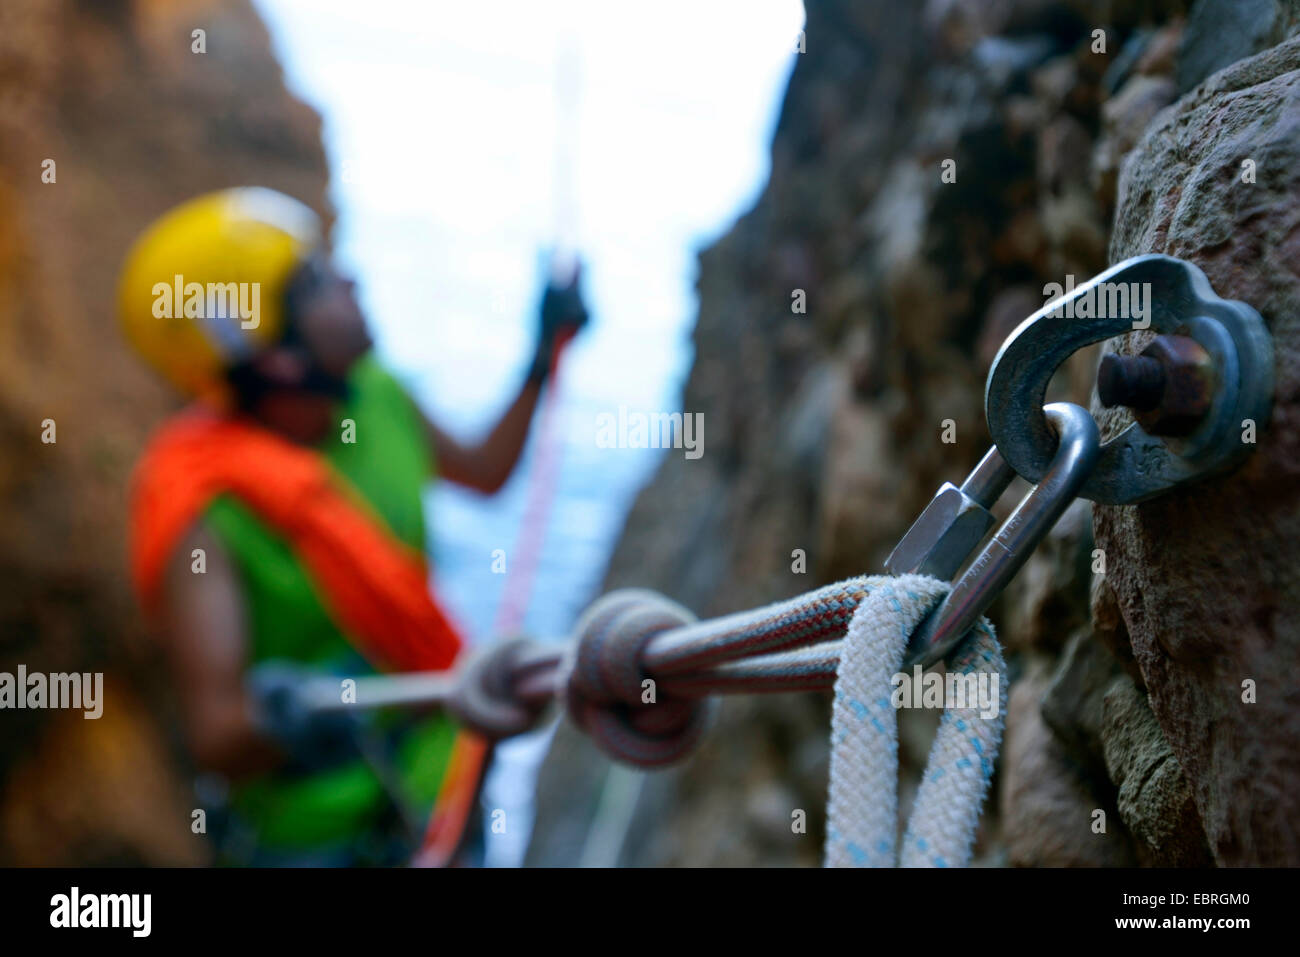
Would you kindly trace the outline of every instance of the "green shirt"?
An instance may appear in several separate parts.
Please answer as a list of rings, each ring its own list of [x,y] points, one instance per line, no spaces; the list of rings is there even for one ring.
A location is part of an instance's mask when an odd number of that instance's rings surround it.
[[[204,519],[231,555],[243,583],[250,643],[249,666],[272,660],[291,661],[357,677],[373,672],[324,608],[317,586],[286,540],[231,494],[213,499]],[[425,552],[424,489],[435,473],[434,458],[418,411],[400,385],[369,355],[358,362],[350,375],[351,394],[340,411],[340,428],[318,447],[333,468],[362,495],[396,538],[416,549]],[[265,776],[237,787],[232,804],[242,823],[252,828],[258,846],[296,850],[348,843],[362,838],[388,807],[389,799],[378,778],[366,763],[359,761],[308,777]],[[443,776],[456,730],[452,721],[441,717],[421,722],[399,735],[395,762],[408,799],[425,808],[431,806]],[[392,714],[374,719],[391,727]]]

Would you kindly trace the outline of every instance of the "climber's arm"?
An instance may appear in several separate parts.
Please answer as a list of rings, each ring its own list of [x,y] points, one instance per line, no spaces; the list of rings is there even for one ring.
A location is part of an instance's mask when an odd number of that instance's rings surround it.
[[[540,391],[540,383],[526,381],[501,418],[481,442],[473,445],[463,444],[447,434],[426,417],[425,426],[428,439],[433,447],[440,476],[455,483],[489,494],[499,491],[515,468],[523,449]]]
[[[177,545],[164,573],[163,629],[192,753],[200,766],[237,778],[273,768],[284,760],[282,753],[259,731],[253,719],[254,709],[245,685],[248,644],[242,587],[232,561],[213,534],[199,522]],[[195,548],[204,549],[205,569],[201,575],[192,571],[191,556]]]
[[[589,320],[579,289],[580,272],[576,271],[566,285],[547,285],[538,310],[538,327],[536,348],[526,378],[517,395],[485,439],[476,445],[465,445],[453,439],[426,418],[425,423],[428,438],[433,447],[441,475],[451,481],[487,493],[496,492],[510,476],[521,455],[541,388],[565,345]]]

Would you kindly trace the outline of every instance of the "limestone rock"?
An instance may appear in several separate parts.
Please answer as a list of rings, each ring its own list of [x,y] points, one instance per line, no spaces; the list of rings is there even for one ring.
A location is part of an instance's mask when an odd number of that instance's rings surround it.
[[[1102,747],[1103,701],[1108,688],[1120,672],[1119,665],[1108,651],[1094,639],[1091,629],[1083,628],[1072,636],[1041,699],[1041,709],[1044,720],[1073,759],[1096,777],[1104,778],[1106,774]]]
[[[1179,94],[1186,93],[1207,77],[1218,70],[1261,51],[1292,34],[1300,11],[1300,4],[1293,0],[1200,0],[1192,6],[1180,49],[1177,76]]]
[[[1110,652],[1116,661],[1139,688],[1145,688],[1140,669],[1136,663],[1126,625],[1114,592],[1103,574],[1093,578],[1090,606],[1093,638]]]
[[[999,800],[985,815],[980,861],[1049,865],[1133,863],[1140,860],[1115,804],[1121,741],[1140,742],[1118,718],[1108,746],[1103,692],[1118,676],[1150,691],[1150,708],[1179,767],[1219,863],[1300,862],[1289,794],[1300,788],[1296,685],[1300,591],[1300,342],[1300,215],[1295,212],[1300,143],[1294,75],[1300,56],[1288,43],[1213,75],[1177,104],[1173,78],[1188,0],[990,0],[986,2],[809,0],[807,53],[796,62],[774,138],[771,180],[752,210],[701,256],[695,362],[682,405],[710,419],[710,452],[700,461],[667,460],[632,512],[605,584],[658,587],[705,616],[772,601],[842,576],[873,571],[942,481],[960,481],[988,447],[981,396],[988,363],[1008,331],[1045,303],[1044,285],[1088,278],[1123,256],[1161,249],[1203,264],[1219,292],[1249,300],[1263,311],[1279,340],[1279,404],[1253,461],[1239,474],[1142,506],[1096,510],[1091,524],[1107,568],[1093,576],[1087,504],[1076,505],[993,611],[1014,678]],[[729,751],[709,742],[683,771],[657,778],[634,823],[627,862],[744,862],[815,863],[807,847],[776,841],[775,806],[825,793],[825,729],[816,727],[818,695],[727,705],[716,732]],[[1124,812],[1142,832],[1142,862],[1193,863],[1184,810],[1171,834],[1154,829],[1151,814],[1170,806],[1171,789],[1138,787],[1124,765]],[[1074,355],[1049,387],[1048,401],[1089,402],[1096,378],[1097,350]],[[905,764],[924,754],[924,727],[905,727]],[[1270,39],[1290,31],[1292,0],[1280,0]],[[789,316],[792,287],[808,289],[809,315]],[[808,549],[809,575],[790,573],[791,548]],[[1258,184],[1235,187],[1245,158],[1256,161]],[[1107,836],[1092,834],[1091,811],[1107,811]],[[1241,703],[1241,681],[1257,681],[1258,704]],[[956,444],[938,441],[943,420],[955,421]],[[1017,482],[996,511],[1003,516],[1025,487]],[[1112,433],[1125,415],[1093,411]],[[1105,28],[1107,52],[1092,52],[1095,28]]]
[[[1099,199],[1108,209],[1114,204],[1120,167],[1124,158],[1135,145],[1157,113],[1175,99],[1175,83],[1166,76],[1137,75],[1130,79],[1113,99],[1107,101],[1102,110],[1103,136],[1097,145],[1093,160],[1093,173]]]

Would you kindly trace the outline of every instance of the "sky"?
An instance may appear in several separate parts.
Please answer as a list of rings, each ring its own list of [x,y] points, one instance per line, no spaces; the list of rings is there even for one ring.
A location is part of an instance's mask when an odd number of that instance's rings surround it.
[[[563,231],[575,236],[586,266],[586,286],[597,322],[569,359],[568,383],[581,395],[614,396],[636,407],[664,408],[679,389],[690,356],[680,348],[694,318],[695,254],[752,203],[766,178],[771,129],[804,15],[799,0],[663,0],[650,5],[581,0],[464,3],[387,0],[258,0],[293,89],[322,111],[339,223],[334,237],[341,260],[356,272],[382,348],[454,428],[471,433],[497,413],[532,349],[533,317],[544,253]],[[576,197],[558,216],[556,192]]]

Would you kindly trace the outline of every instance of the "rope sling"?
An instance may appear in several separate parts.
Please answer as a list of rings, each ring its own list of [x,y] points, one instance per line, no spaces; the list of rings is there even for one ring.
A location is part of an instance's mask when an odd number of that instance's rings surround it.
[[[858,577],[785,602],[708,622],[693,623],[686,610],[651,592],[631,590],[611,593],[594,604],[580,620],[564,693],[570,715],[611,757],[647,768],[680,761],[697,743],[709,720],[710,702],[699,693],[788,690],[822,674],[821,658],[797,654],[760,654],[839,638],[831,739],[831,766],[825,860],[827,866],[896,866],[898,761],[897,712],[889,693],[914,629],[948,592],[948,584],[923,575]],[[995,715],[983,717],[976,705],[945,710],[903,844],[902,866],[962,866],[969,862],[981,806],[988,790],[1001,737],[1006,670],[990,625],[981,619],[952,656],[952,668],[960,674],[996,674],[1001,695]],[[664,698],[657,680],[647,678],[638,661],[664,677]],[[746,662],[725,665],[727,659],[755,655]]]

